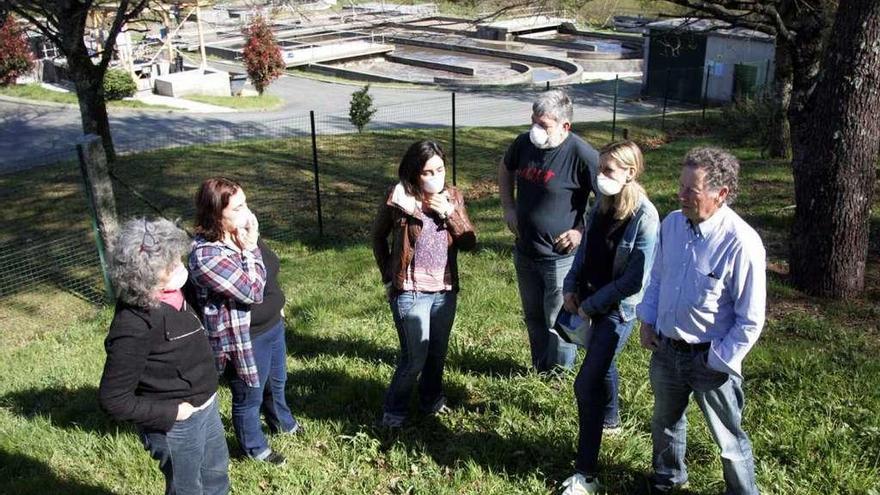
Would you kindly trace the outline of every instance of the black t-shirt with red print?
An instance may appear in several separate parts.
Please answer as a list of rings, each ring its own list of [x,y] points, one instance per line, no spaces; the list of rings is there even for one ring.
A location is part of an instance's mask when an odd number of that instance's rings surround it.
[[[554,239],[562,233],[582,224],[588,198],[593,189],[593,180],[598,169],[599,154],[594,148],[572,132],[557,148],[539,149],[531,143],[528,132],[518,136],[507,150],[504,159],[505,167],[516,175],[516,208],[519,236],[516,242],[518,251],[534,259],[549,259],[573,255],[554,251]]]

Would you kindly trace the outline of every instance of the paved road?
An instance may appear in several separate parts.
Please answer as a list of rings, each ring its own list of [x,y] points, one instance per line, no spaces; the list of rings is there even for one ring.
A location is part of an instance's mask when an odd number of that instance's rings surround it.
[[[224,140],[240,136],[266,137],[309,132],[309,110],[315,110],[318,133],[352,132],[353,128],[348,121],[349,98],[357,86],[323,82],[285,75],[270,87],[269,92],[285,98],[285,107],[271,112],[254,112],[203,114],[115,109],[111,111],[111,125],[118,151],[130,151],[191,143]],[[73,156],[72,146],[82,133],[78,109],[25,105],[0,101],[0,172],[31,167]],[[438,89],[406,89],[373,87],[374,104],[380,110],[373,118],[372,128],[449,126],[451,121],[451,95],[449,91]],[[524,124],[528,122],[534,91],[518,89],[491,92],[459,91],[456,96],[457,124],[463,126],[488,126]],[[575,121],[608,121],[612,118],[613,81],[567,87],[576,102]],[[621,81],[620,87],[621,102],[618,107],[618,119],[659,113],[658,101],[636,101],[640,85],[639,81]]]

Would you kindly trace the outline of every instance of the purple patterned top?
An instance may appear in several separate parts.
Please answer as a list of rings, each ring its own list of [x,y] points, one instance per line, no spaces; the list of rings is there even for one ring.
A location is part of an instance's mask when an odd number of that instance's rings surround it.
[[[451,280],[447,280],[446,273],[446,268],[448,257],[448,233],[444,223],[433,216],[421,213],[421,218],[423,222],[423,227],[416,241],[412,263],[407,271],[403,286],[403,290],[421,291],[426,292],[447,291],[452,290]]]

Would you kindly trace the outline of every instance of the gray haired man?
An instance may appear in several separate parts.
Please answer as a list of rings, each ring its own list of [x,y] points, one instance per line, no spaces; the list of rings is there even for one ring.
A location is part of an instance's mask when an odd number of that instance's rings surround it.
[[[572,367],[574,359],[574,347],[559,341],[550,330],[563,303],[562,285],[583,234],[583,218],[598,166],[598,152],[579,137],[570,133],[573,109],[571,100],[562,90],[552,90],[541,94],[533,104],[530,131],[519,135],[509,147],[499,166],[499,186],[504,218],[510,230],[516,237],[514,260],[525,321],[528,331],[533,366],[539,371],[546,371],[557,365]]]
[[[685,415],[689,399],[693,395],[721,452],[727,494],[758,494],[751,442],[741,426],[744,401],[741,370],[742,361],[756,342],[764,325],[766,295],[765,250],[758,234],[728,206],[737,195],[739,164],[735,157],[718,148],[695,148],[686,155],[681,172],[678,198],[682,209],[670,213],[663,221],[650,281],[637,312],[641,324],[641,344],[653,352],[650,365],[650,378],[655,400],[652,423],[654,490],[664,492],[687,482],[685,458],[687,421]]]

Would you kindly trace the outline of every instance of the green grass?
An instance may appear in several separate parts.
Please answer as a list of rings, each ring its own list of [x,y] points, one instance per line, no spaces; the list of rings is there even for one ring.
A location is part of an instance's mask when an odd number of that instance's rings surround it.
[[[25,84],[23,85],[0,86],[0,95],[8,96],[41,102],[64,103],[62,104],[78,105],[78,100],[76,94],[72,92],[60,92],[51,90],[44,88],[38,84]],[[173,107],[162,105],[152,105],[136,100],[115,100],[107,102],[108,108],[150,109],[157,110],[174,110]]]
[[[251,204],[281,259],[281,285],[287,295],[288,399],[295,414],[308,427],[303,437],[271,439],[272,445],[290,459],[284,468],[272,468],[235,458],[230,467],[235,494],[388,493],[549,493],[571,473],[578,425],[570,372],[541,379],[527,370],[528,352],[511,257],[512,240],[503,225],[493,180],[496,161],[519,128],[478,128],[458,130],[458,173],[479,238],[479,250],[460,256],[462,288],[445,379],[453,411],[440,419],[416,418],[414,424],[393,438],[374,428],[399,344],[364,234],[385,185],[391,183],[398,158],[408,143],[420,137],[446,138],[436,130],[373,132],[357,135],[323,136],[319,139],[326,236],[315,238],[309,138],[245,141],[219,146],[199,146],[127,156],[115,166],[117,175],[171,215],[191,218],[190,200],[200,178],[221,172],[243,180]],[[746,428],[753,440],[761,492],[774,494],[867,493],[880,486],[880,340],[876,324],[880,292],[876,253],[872,252],[865,297],[847,302],[826,302],[802,296],[785,282],[785,236],[791,220],[792,188],[790,170],[783,162],[767,160],[749,146],[730,146],[743,161],[739,210],[759,231],[767,245],[771,264],[767,329],[746,362]],[[104,357],[102,343],[111,315],[107,309],[95,314],[45,315],[46,308],[63,301],[57,289],[37,297],[15,296],[24,309],[5,315],[4,328],[24,332],[0,346],[0,492],[22,494],[63,493],[160,493],[162,477],[141,447],[133,427],[111,421],[99,411],[95,397]],[[650,420],[653,399],[647,379],[648,356],[633,337],[620,357],[624,433],[602,442],[603,481],[610,493],[644,493],[643,475],[650,469]],[[13,240],[22,229],[33,235],[59,235],[85,221],[79,204],[75,166],[0,177],[0,194],[16,201],[0,234]],[[660,130],[656,119],[623,123],[648,151],[645,185],[662,214],[673,209],[680,159],[688,148],[721,139],[686,115],[668,118],[668,133]],[[696,406],[691,406],[688,456],[691,494],[723,492],[719,456]],[[609,139],[609,123],[575,126],[590,141],[601,145]],[[117,203],[123,214],[144,213],[146,207],[117,187]],[[233,450],[228,388],[220,393],[222,414]],[[26,312],[37,313],[43,324],[21,331],[18,322]],[[50,208],[36,198],[53,199]]]
[[[250,96],[246,97],[240,96],[226,96],[190,95],[183,98],[202,103],[232,108],[240,110],[272,110],[281,107],[284,103],[283,99],[274,95],[264,94],[261,96]]]

